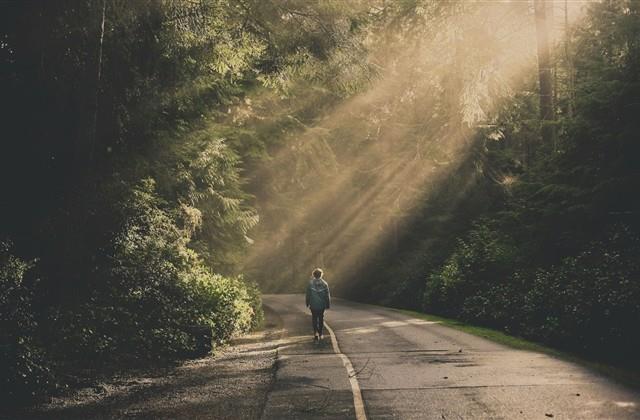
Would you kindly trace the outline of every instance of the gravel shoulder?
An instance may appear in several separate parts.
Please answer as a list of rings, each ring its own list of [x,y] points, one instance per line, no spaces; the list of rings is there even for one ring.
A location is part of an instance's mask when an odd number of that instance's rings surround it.
[[[0,414],[0,418],[13,419],[115,419],[123,418],[184,419],[247,419],[260,418],[270,389],[273,385],[278,344],[283,335],[282,324],[278,315],[267,309],[267,320],[263,330],[238,338],[212,355],[179,363],[173,367],[148,369],[116,376],[70,392],[65,395],[53,398],[48,403],[10,414]]]

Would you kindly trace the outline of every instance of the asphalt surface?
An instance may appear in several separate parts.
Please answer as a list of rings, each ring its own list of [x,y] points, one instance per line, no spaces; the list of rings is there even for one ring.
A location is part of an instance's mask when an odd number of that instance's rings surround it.
[[[333,331],[342,356],[338,355],[328,333],[322,343],[313,343],[309,316],[302,295],[266,295],[263,300],[270,313],[278,315],[285,336],[278,343],[274,379],[261,415],[265,419],[336,419],[355,418],[353,380],[347,372],[344,358],[353,365],[353,374],[360,389],[366,418],[375,419],[640,419],[640,392],[620,385],[583,367],[539,353],[512,349],[435,323],[413,318],[392,310],[335,299],[332,308],[326,313],[325,321]]]

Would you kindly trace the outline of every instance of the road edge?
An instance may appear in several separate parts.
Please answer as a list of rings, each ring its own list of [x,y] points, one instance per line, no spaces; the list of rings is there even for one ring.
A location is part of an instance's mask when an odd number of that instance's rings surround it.
[[[324,326],[330,334],[333,349],[335,354],[340,357],[346,370],[351,388],[353,398],[356,420],[367,420],[366,412],[360,386],[357,378],[357,374],[348,356],[341,351],[335,334],[332,328],[325,322]]]

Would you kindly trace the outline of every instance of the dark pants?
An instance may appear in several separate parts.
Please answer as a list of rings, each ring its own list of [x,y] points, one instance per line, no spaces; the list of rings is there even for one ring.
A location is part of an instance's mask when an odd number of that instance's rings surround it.
[[[320,310],[312,309],[311,308],[312,320],[312,324],[314,333],[318,332],[319,336],[323,334],[323,327],[324,309],[318,309]]]

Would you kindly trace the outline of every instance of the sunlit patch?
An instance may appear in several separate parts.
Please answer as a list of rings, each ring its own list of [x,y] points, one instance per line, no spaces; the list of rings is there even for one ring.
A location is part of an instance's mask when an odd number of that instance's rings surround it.
[[[407,322],[413,325],[430,325],[439,324],[442,322],[438,321],[430,321],[415,319],[410,319],[412,320],[408,320]]]
[[[625,408],[633,408],[637,406],[637,404],[633,402],[628,402],[617,401],[613,403],[618,407]]]
[[[511,186],[516,182],[517,178],[518,177],[507,175],[503,177],[500,183],[504,186],[506,187],[510,187]]]
[[[342,322],[353,323],[370,323],[373,321],[381,320],[382,319],[386,319],[383,317],[350,317],[346,319],[341,319],[333,320],[332,319],[331,324],[338,324]]]
[[[373,327],[359,327],[361,328],[356,328],[341,330],[338,332],[341,334],[354,335],[365,334],[369,334],[374,333],[379,331],[379,328]]]
[[[280,350],[284,350],[292,348],[302,343],[309,343],[309,335],[299,335],[297,336],[292,336],[271,341],[269,342],[274,345],[277,345]]]
[[[405,326],[409,325],[408,322],[404,321],[389,321],[378,324],[384,327],[396,327]]]

